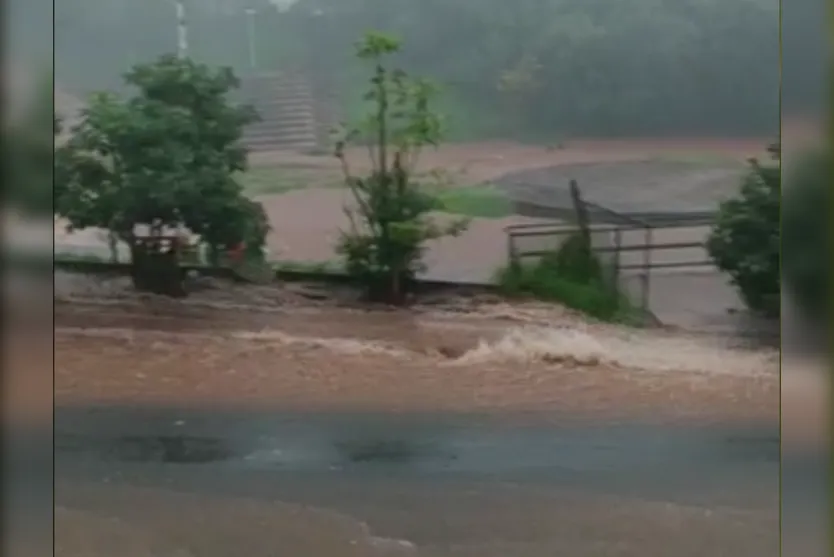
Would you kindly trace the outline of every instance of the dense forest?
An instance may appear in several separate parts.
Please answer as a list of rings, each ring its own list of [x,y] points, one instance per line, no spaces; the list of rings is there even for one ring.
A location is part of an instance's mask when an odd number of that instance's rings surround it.
[[[325,78],[333,89],[342,92],[348,106],[359,80],[351,43],[367,29],[380,29],[401,37],[408,46],[399,60],[408,71],[431,78],[443,87],[447,113],[470,134],[554,137],[558,135],[771,134],[778,129],[780,67],[779,0],[513,0],[301,0],[280,9],[267,1],[184,0],[188,8],[190,55],[203,61],[233,66],[240,75],[250,71],[249,38],[255,39],[258,71],[302,68]],[[115,86],[128,65],[174,49],[176,33],[172,0],[58,0],[55,6],[56,74],[59,81],[78,91]],[[817,108],[823,99],[823,0],[792,0],[783,15],[784,106],[799,109]],[[246,14],[247,6],[256,9],[255,17]]]

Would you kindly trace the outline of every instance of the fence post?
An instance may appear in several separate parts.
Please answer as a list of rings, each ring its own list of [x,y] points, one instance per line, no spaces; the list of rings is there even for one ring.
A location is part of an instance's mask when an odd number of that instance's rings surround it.
[[[508,230],[507,232],[507,255],[510,268],[514,268],[518,265],[517,260],[518,258],[516,253],[515,242],[512,232]]]
[[[614,231],[614,246],[613,277],[613,290],[616,295],[619,291],[620,284],[619,280],[620,274],[622,240],[622,228],[618,225]]]
[[[651,225],[646,225],[645,230],[645,243],[642,279],[643,284],[642,293],[642,310],[645,311],[649,310],[650,300],[650,284],[651,262],[651,252],[653,245],[653,231]]]
[[[576,214],[577,224],[580,233],[587,247],[590,249],[591,245],[591,237],[589,220],[588,216],[587,207],[582,199],[578,184],[576,180],[570,180],[569,185],[570,192],[574,208]]]

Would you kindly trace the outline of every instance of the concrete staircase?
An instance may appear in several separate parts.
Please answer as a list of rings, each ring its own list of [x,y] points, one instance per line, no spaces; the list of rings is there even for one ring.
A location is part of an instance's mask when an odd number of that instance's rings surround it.
[[[289,151],[313,153],[326,147],[326,137],[322,137],[322,130],[329,127],[326,103],[318,102],[313,87],[304,75],[285,73],[287,74],[268,74],[242,79],[239,94],[242,100],[253,105],[260,115],[261,120],[250,125],[244,131],[244,142],[251,151]]]

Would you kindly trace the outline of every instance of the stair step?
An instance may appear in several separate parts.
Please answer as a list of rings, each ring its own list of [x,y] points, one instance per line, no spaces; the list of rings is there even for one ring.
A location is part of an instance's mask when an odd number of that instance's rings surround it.
[[[289,109],[285,110],[275,109],[269,110],[261,110],[259,113],[260,117],[260,121],[264,121],[285,120],[289,119],[296,120],[300,118],[304,118],[312,120],[316,120],[316,112],[308,109]]]
[[[253,106],[258,110],[265,113],[278,112],[303,112],[312,113],[314,112],[313,103],[309,100],[281,100],[273,102],[253,103]]]
[[[260,79],[246,78],[241,80],[239,89],[259,89],[266,88],[277,85],[301,85],[306,86],[310,85],[310,81],[306,78],[297,76],[293,77],[289,76],[281,76],[283,77],[261,78]]]
[[[298,117],[289,116],[271,115],[271,117],[263,117],[257,121],[249,125],[249,127],[258,128],[273,128],[307,126],[314,125],[318,120],[318,119],[309,115]]]
[[[291,140],[299,139],[302,140],[306,140],[310,138],[314,138],[317,134],[315,129],[311,128],[305,128],[307,129],[288,130],[281,131],[275,130],[254,130],[250,132],[245,132],[242,136],[244,140],[267,138],[285,138]]]
[[[330,131],[339,120],[340,111],[335,109],[336,98],[331,99],[333,89],[301,72],[263,74],[243,79],[237,95],[244,102],[253,106],[260,116],[259,120],[244,128],[243,141],[251,151],[279,150],[306,151],[314,150],[327,141]]]
[[[297,137],[266,136],[243,138],[242,143],[248,147],[260,145],[311,145],[316,146],[320,143],[315,136],[309,135],[311,136]]]
[[[243,87],[238,90],[240,95],[244,95],[258,97],[277,93],[281,94],[304,93],[312,91],[313,87],[308,84],[299,83],[295,84],[279,83],[273,83],[275,84],[263,85],[256,87]]]
[[[274,151],[282,151],[303,152],[308,153],[318,151],[320,147],[315,143],[309,142],[307,143],[296,143],[292,144],[272,143],[261,143],[245,144],[248,151],[252,153]]]
[[[316,135],[314,131],[311,130],[305,133],[283,134],[272,133],[254,134],[247,134],[242,137],[243,141],[315,141]]]
[[[304,101],[313,102],[313,92],[308,90],[306,91],[267,91],[256,94],[241,95],[240,98],[250,103],[268,103],[295,100],[296,101]]]
[[[315,139],[315,130],[308,128],[310,129],[299,130],[295,130],[288,132],[284,131],[282,132],[274,131],[271,133],[267,133],[264,131],[256,131],[253,133],[244,133],[242,137],[244,141],[278,140],[291,141],[305,141]]]
[[[280,134],[297,133],[316,128],[315,122],[310,121],[302,123],[293,123],[273,121],[261,122],[256,125],[251,125],[244,128],[244,133],[252,133],[261,134],[265,133]]]
[[[308,106],[291,107],[275,106],[258,108],[256,105],[255,110],[258,110],[262,120],[267,118],[266,117],[271,116],[277,118],[301,116],[309,118],[315,118],[317,112]]]
[[[310,125],[308,126],[299,126],[289,127],[285,126],[261,127],[254,127],[243,129],[243,136],[264,136],[268,135],[283,136],[298,136],[313,133],[315,126]]]
[[[312,127],[320,123],[319,119],[311,117],[274,117],[270,118],[263,118],[258,121],[251,124],[246,127],[257,129],[274,129],[278,130],[288,128],[301,128]]]
[[[263,116],[256,121],[248,125],[248,127],[259,128],[279,128],[288,126],[291,127],[307,126],[314,125],[322,119],[309,115],[297,116],[283,115],[274,115]]]
[[[268,116],[297,115],[299,114],[313,116],[318,113],[309,104],[289,105],[284,105],[275,104],[271,105],[254,105],[255,110],[263,117]]]

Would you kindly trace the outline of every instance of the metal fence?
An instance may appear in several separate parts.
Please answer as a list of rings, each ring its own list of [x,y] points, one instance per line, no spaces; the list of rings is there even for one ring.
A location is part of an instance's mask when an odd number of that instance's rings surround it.
[[[706,250],[706,236],[714,220],[714,214],[710,212],[671,213],[625,213],[614,211],[597,204],[583,201],[588,216],[592,251],[598,256],[604,266],[608,282],[630,298],[644,311],[650,311],[652,271],[669,271],[688,272],[709,269],[714,271],[714,265]],[[574,209],[566,207],[548,207],[520,201],[515,209],[526,216],[560,219],[545,223],[513,225],[506,228],[508,258],[510,262],[521,263],[540,260],[544,256],[557,252],[567,238],[579,232]]]

